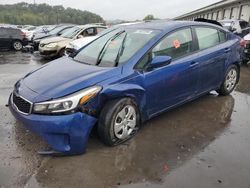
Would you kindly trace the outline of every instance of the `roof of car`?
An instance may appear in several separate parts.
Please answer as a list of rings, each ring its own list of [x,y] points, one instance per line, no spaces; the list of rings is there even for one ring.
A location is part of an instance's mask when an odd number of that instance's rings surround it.
[[[105,28],[105,26],[92,24],[88,24],[84,25],[75,25],[78,27],[82,29],[86,28],[95,27],[100,27]]]
[[[177,28],[188,26],[203,25],[207,26],[211,26],[223,29],[223,28],[214,24],[202,22],[190,21],[174,21],[172,20],[168,21],[164,20],[166,21],[155,21],[142,23],[125,26],[123,26],[127,28],[144,29],[149,29],[166,30],[171,30]]]

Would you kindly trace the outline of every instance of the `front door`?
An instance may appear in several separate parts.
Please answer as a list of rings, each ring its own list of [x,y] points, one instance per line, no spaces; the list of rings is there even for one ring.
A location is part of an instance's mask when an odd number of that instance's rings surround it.
[[[196,55],[192,53],[194,51],[193,47],[192,33],[190,28],[180,30],[176,31],[162,39],[153,49],[151,53],[152,59],[156,56],[168,56],[172,57],[172,62],[168,65],[158,68],[150,70],[144,72],[144,86],[146,90],[147,106],[147,110],[150,117],[173,106],[181,103],[191,98],[196,94],[198,83],[198,65],[196,61]]]

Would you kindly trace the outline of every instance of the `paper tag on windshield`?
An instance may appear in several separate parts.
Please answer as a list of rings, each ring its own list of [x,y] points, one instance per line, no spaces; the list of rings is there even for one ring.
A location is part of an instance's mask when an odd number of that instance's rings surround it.
[[[148,35],[152,33],[154,31],[146,30],[138,30],[133,33],[142,34],[147,34]]]

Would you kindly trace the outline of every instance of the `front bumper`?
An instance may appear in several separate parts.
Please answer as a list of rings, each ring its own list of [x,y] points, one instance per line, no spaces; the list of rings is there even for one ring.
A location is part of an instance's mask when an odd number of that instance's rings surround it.
[[[9,108],[11,112],[17,120],[21,121],[27,128],[38,135],[48,143],[54,150],[67,155],[73,155],[82,154],[86,152],[86,147],[90,132],[97,121],[97,119],[93,117],[83,113],[79,112],[73,114],[65,115],[57,115],[53,116],[47,115],[38,115],[32,114],[28,115],[24,115],[17,111],[15,107],[12,104],[10,99],[9,102]]]
[[[48,57],[53,57],[58,55],[58,51],[57,48],[51,48],[43,47],[39,46],[39,51],[41,56]]]

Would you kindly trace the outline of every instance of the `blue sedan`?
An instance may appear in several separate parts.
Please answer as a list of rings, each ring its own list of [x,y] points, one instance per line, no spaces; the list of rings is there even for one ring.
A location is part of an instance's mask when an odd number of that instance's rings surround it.
[[[229,95],[234,89],[239,81],[240,71],[240,53],[242,49],[239,37],[218,26],[206,23],[178,21],[169,21],[167,22],[150,22],[121,27],[106,33],[93,41],[82,49],[73,57],[63,57],[51,62],[28,74],[17,82],[9,99],[9,108],[13,115],[31,130],[39,135],[51,146],[54,151],[68,155],[81,154],[85,152],[89,135],[93,127],[97,126],[99,137],[106,145],[114,146],[124,142],[133,137],[140,129],[142,123],[163,112],[193,100],[215,89],[220,95]]]

